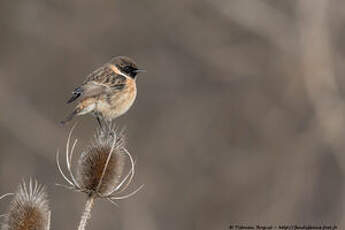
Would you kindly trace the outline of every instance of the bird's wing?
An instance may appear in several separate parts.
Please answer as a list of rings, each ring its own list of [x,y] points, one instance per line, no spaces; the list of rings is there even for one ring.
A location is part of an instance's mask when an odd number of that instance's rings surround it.
[[[86,80],[81,87],[86,86],[83,88],[86,88],[91,85],[93,87],[95,87],[95,85],[99,86],[104,87],[108,90],[112,91],[115,90],[120,90],[125,86],[126,82],[126,77],[119,74],[115,73],[113,69],[106,65],[99,68],[88,76]]]
[[[72,96],[67,103],[70,103],[74,101],[79,98],[81,100],[84,98],[96,96],[103,94],[116,93],[116,91],[121,91],[125,87],[126,83],[126,77],[116,73],[109,67],[105,65],[99,68],[93,72],[89,75],[88,75],[86,79],[81,86],[77,88],[72,92]]]

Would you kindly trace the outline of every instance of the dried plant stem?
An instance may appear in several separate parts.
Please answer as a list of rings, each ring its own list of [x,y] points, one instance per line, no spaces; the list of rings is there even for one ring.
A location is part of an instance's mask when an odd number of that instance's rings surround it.
[[[91,215],[91,211],[94,204],[95,199],[95,195],[93,194],[91,195],[90,195],[86,202],[83,214],[82,214],[80,222],[78,229],[79,230],[85,230],[86,225],[88,220],[90,219]]]

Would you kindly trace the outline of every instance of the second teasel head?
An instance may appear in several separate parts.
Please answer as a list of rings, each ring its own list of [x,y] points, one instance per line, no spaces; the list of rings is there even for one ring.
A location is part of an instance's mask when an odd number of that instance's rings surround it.
[[[48,203],[47,194],[45,188],[36,182],[34,183],[30,180],[28,185],[24,182],[21,184],[19,186],[10,205],[9,210],[6,216],[3,224],[1,230],[49,230],[50,226],[50,211]]]

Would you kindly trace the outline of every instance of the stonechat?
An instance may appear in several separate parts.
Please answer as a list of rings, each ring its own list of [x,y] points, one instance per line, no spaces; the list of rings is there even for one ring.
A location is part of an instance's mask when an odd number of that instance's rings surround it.
[[[72,117],[87,114],[93,114],[97,119],[98,122],[102,127],[101,120],[110,121],[126,113],[132,105],[135,100],[137,94],[136,79],[138,73],[145,71],[138,68],[135,62],[130,58],[123,56],[119,56],[113,58],[108,62],[87,76],[86,80],[81,85],[81,86],[72,91],[72,96],[66,103],[72,103],[78,99],[78,103],[73,111],[65,120],[61,121],[62,125],[74,118]]]

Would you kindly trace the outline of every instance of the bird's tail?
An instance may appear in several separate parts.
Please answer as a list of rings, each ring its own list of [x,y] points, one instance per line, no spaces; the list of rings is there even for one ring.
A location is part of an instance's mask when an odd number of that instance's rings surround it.
[[[74,116],[78,115],[79,110],[78,108],[76,109],[71,113],[63,120],[59,123],[62,125],[64,125],[70,121],[74,118]]]

